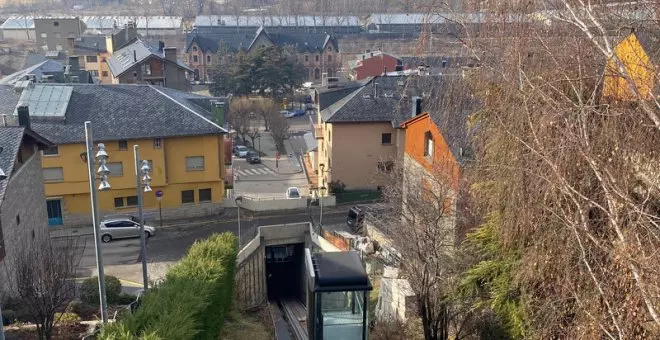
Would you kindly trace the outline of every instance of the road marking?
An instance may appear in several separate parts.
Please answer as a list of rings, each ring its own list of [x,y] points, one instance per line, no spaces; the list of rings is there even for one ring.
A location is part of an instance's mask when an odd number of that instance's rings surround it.
[[[269,172],[262,168],[257,168],[259,169],[254,169],[258,172],[262,174],[269,174]]]
[[[123,286],[139,287],[143,287],[143,284],[119,278],[118,279]],[[93,278],[93,276],[89,276],[91,277],[83,277],[73,278],[74,281],[78,282],[82,282],[90,278]]]

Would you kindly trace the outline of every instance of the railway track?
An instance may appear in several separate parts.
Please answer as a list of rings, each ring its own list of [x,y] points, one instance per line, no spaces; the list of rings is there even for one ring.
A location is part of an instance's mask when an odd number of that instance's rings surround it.
[[[294,336],[298,340],[308,340],[306,321],[307,314],[306,313],[306,309],[298,300],[292,299],[284,299],[279,301],[284,317],[287,321]]]

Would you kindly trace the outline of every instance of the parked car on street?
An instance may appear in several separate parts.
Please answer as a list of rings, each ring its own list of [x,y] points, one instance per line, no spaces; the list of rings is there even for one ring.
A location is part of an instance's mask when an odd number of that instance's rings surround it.
[[[106,217],[100,224],[100,233],[102,242],[106,243],[110,242],[114,239],[119,239],[140,237],[141,233],[140,224],[134,216],[123,216],[119,215],[119,216]],[[155,227],[145,225],[144,227],[145,237],[148,238],[155,235]]]
[[[259,155],[258,152],[254,151],[249,151],[246,156],[246,159],[248,163],[253,164],[261,163],[261,160]]]
[[[241,158],[246,157],[249,151],[249,150],[246,146],[240,145],[236,145],[235,147],[234,145],[233,151],[234,155]]]
[[[289,187],[286,192],[286,198],[289,199],[300,199],[301,197],[299,189],[296,187]]]

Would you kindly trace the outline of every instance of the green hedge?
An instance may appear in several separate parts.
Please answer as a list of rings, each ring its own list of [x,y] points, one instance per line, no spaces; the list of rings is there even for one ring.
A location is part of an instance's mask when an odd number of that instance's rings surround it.
[[[225,318],[231,307],[236,266],[237,244],[236,237],[232,233],[213,234],[206,240],[196,242],[190,249],[187,255],[170,270],[164,282],[144,296],[140,306],[134,314],[125,316],[121,321],[107,326],[102,331],[98,339],[173,339],[181,340],[192,339],[217,339]]]
[[[80,295],[82,301],[94,305],[99,305],[100,302],[98,286],[98,277],[94,276],[84,280],[81,286]],[[109,275],[104,276],[107,303],[114,304],[118,302],[121,291],[121,282],[117,277]]]

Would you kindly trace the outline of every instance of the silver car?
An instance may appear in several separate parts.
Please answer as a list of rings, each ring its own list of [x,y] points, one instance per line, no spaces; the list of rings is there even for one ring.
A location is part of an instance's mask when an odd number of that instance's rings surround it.
[[[140,237],[140,225],[136,218],[132,216],[119,216],[115,217],[106,217],[100,224],[100,233],[102,242],[107,243],[115,239],[131,238]],[[145,225],[144,227],[145,237],[148,238],[155,235],[155,228]]]

